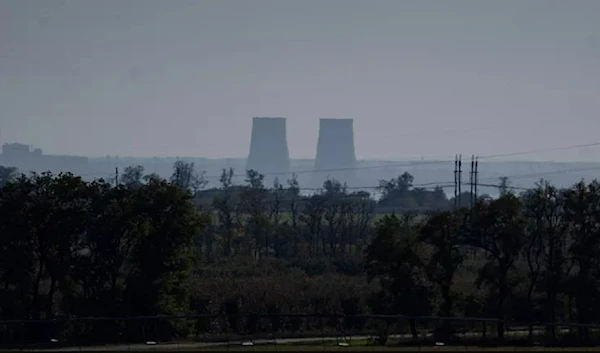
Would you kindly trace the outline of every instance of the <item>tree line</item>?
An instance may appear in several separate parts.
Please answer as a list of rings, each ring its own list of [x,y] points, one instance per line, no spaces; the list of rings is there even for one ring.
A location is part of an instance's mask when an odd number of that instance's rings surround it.
[[[386,295],[382,312],[411,310],[410,314],[436,313],[442,316],[462,315],[467,316],[488,317],[517,322],[569,322],[581,324],[597,324],[600,313],[599,297],[600,282],[600,185],[596,180],[590,183],[580,182],[567,189],[560,190],[542,180],[536,187],[519,195],[507,192],[496,199],[479,199],[473,207],[437,213],[411,227],[397,216],[387,216],[378,223],[375,237],[367,253],[366,267],[369,278],[378,280],[381,285],[381,295]],[[498,337],[503,338],[504,326],[498,325]],[[550,335],[556,339],[556,330],[552,327]],[[582,338],[586,339],[587,330],[581,329]]]
[[[15,170],[0,169],[0,318],[5,319],[49,319],[61,316],[125,316],[194,313],[226,314],[289,313],[393,314],[486,317],[522,322],[548,322],[567,321],[585,324],[598,323],[600,280],[600,184],[580,182],[567,189],[558,189],[545,181],[518,195],[506,189],[499,198],[479,197],[472,207],[444,208],[426,213],[408,212],[380,215],[375,210],[382,204],[389,204],[414,190],[412,177],[406,173],[391,181],[382,181],[382,198],[376,201],[363,191],[352,191],[336,180],[326,180],[322,190],[304,197],[295,178],[267,189],[260,174],[249,169],[244,186],[232,184],[233,170],[224,170],[218,188],[207,188],[202,173],[195,173],[193,165],[177,162],[170,180],[144,174],[141,167],[130,167],[116,180],[87,181],[70,173],[17,175]],[[170,327],[170,335],[186,336],[207,328],[186,325]],[[443,199],[436,187],[428,197]],[[502,338],[505,328],[499,324],[497,335]],[[587,338],[589,331],[581,328],[581,338]],[[4,340],[11,334],[2,332]]]

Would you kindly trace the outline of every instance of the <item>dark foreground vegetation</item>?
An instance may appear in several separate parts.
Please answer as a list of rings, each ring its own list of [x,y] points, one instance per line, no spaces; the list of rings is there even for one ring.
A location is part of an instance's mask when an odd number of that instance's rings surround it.
[[[162,320],[160,340],[197,336],[209,331],[240,332],[256,322],[238,324],[226,318],[271,314],[364,314],[496,318],[495,336],[502,341],[505,330],[503,322],[520,322],[533,340],[533,322],[600,323],[600,184],[582,182],[562,191],[543,181],[535,188],[516,195],[503,186],[500,198],[478,197],[471,206],[450,210],[452,203],[438,187],[431,191],[413,188],[410,174],[382,184],[383,197],[376,202],[367,192],[351,192],[334,179],[326,182],[322,190],[309,197],[302,196],[294,179],[267,189],[260,174],[248,170],[246,185],[232,185],[233,171],[224,171],[219,188],[207,189],[202,177],[193,171],[193,165],[177,162],[169,182],[143,172],[141,168],[131,167],[117,180],[88,182],[70,174],[17,175],[11,168],[0,169],[0,316],[2,320],[40,320],[70,317],[122,317],[185,314],[218,315],[222,319]],[[106,338],[106,331],[121,339],[140,339],[138,331],[110,319],[103,324],[78,322],[55,327],[52,335],[69,340]],[[5,323],[0,324],[0,343],[24,338],[48,337],[42,326]],[[435,210],[425,213],[404,212],[376,217],[379,207],[407,210],[407,205]],[[580,343],[590,340],[596,331],[582,325],[574,333]],[[368,321],[355,319],[345,324],[358,332]],[[550,340],[564,333],[553,326],[544,327]],[[439,329],[450,335],[451,328],[440,321]],[[337,326],[340,321],[319,321],[319,325]]]

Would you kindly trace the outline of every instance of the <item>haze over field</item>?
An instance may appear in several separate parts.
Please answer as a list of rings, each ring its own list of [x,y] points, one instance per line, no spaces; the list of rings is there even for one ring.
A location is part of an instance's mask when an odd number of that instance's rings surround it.
[[[288,118],[288,141],[291,158],[315,158],[319,117],[354,118],[356,153],[359,159],[451,158],[455,153],[483,155],[580,144],[597,141],[600,79],[600,1],[576,1],[508,0],[502,1],[350,0],[256,1],[69,0],[59,1],[7,0],[0,2],[0,96],[2,141],[33,144],[49,154],[155,156],[247,157],[252,116],[283,116]],[[597,147],[519,156],[511,159],[597,161],[600,155]]]

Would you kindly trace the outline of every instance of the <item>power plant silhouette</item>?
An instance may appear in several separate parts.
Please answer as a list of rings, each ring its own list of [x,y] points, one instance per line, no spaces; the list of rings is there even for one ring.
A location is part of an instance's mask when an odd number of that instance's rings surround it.
[[[355,180],[355,173],[356,159],[354,142],[353,119],[320,119],[319,135],[314,167],[315,172],[310,181],[312,187],[321,187],[326,179],[335,179],[343,183],[347,182],[350,186]],[[290,159],[286,133],[286,118],[277,117],[254,117],[252,127],[250,149],[245,169],[252,169],[265,175],[265,182],[268,186],[277,176],[282,182],[289,177],[290,169]]]
[[[353,127],[353,119],[320,119],[319,135],[314,167],[315,170],[320,171],[314,175],[311,185],[320,185],[327,179],[333,179],[350,184],[354,184],[356,162]]]
[[[268,117],[254,117],[252,127],[250,149],[246,165],[246,169],[251,169],[265,175],[265,183],[271,184],[277,175],[273,174],[286,174],[290,172],[290,160],[286,132],[286,119],[278,117],[274,118]],[[280,175],[279,178],[285,181],[287,175]]]

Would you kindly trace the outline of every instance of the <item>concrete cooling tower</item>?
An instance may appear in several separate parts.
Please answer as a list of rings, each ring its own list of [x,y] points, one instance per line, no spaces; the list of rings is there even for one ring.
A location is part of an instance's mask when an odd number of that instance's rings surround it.
[[[335,179],[343,183],[346,182],[349,186],[354,184],[356,178],[355,171],[356,161],[353,128],[353,119],[320,119],[320,124],[317,151],[314,167],[316,171],[312,179],[313,187],[320,187],[327,178]]]
[[[283,184],[289,175],[269,175],[269,173],[289,173],[290,167],[290,161],[286,133],[286,118],[254,117],[252,127],[250,149],[249,155],[247,161],[246,168],[255,170],[262,174],[265,174],[265,186],[270,187],[276,176]]]

